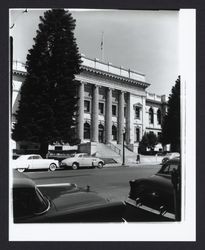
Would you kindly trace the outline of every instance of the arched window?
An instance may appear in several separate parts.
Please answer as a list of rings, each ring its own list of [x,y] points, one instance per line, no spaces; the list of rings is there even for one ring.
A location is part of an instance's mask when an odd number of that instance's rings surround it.
[[[117,127],[114,125],[112,125],[112,140],[117,140]]]
[[[85,124],[84,122],[84,139],[90,139],[90,124],[86,122]]]
[[[161,111],[162,110],[158,109],[157,114],[157,118],[158,124],[161,124]]]
[[[149,110],[149,123],[152,124],[153,124],[154,118],[153,110],[151,107]]]

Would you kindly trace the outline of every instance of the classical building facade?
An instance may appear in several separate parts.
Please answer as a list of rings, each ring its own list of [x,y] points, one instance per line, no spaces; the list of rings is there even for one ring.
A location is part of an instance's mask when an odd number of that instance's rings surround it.
[[[93,60],[82,56],[82,72],[75,77],[80,83],[78,89],[78,95],[79,99],[78,104],[77,129],[76,133],[82,144],[95,145],[99,143],[121,145],[124,137],[127,146],[133,151],[137,152],[139,143],[144,133],[151,131],[158,135],[161,133],[161,124],[162,118],[166,111],[166,97],[148,93],[147,88],[151,85],[146,82],[145,75],[137,72],[120,67],[115,66],[110,63],[106,63],[102,62],[97,59]],[[24,65],[14,61],[13,68],[13,114],[18,107],[18,101],[20,97],[19,91],[24,80],[26,73]]]

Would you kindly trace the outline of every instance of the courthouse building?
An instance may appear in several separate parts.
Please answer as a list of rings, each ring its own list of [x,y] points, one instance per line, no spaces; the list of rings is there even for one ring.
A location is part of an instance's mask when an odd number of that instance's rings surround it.
[[[97,59],[92,60],[82,55],[82,72],[75,77],[80,83],[78,90],[78,118],[77,136],[81,141],[81,148],[91,153],[95,153],[98,144],[103,144],[108,145],[112,148],[122,145],[124,136],[126,146],[134,152],[138,152],[139,142],[145,132],[152,132],[159,136],[161,132],[161,128],[162,118],[166,111],[166,99],[165,95],[159,95],[148,93],[147,90],[150,84],[146,82],[145,75],[129,69],[102,62]],[[25,66],[18,62],[14,62],[13,67],[13,114],[18,107],[18,101],[20,98],[19,91],[26,75]],[[63,148],[67,147],[64,144]]]

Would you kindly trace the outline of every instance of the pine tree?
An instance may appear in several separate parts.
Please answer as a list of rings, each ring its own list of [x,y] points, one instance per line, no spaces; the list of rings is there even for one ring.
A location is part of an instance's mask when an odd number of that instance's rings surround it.
[[[176,81],[175,86],[173,86],[172,91],[169,97],[168,104],[168,108],[167,113],[164,118],[162,125],[162,142],[164,145],[167,144],[171,144],[171,150],[174,151],[180,151],[180,75]]]
[[[76,123],[77,99],[77,83],[75,80],[75,74],[80,74],[80,56],[74,35],[75,21],[70,13],[62,9],[53,9],[45,12],[43,17],[40,17],[40,22],[36,37],[34,39],[34,45],[29,51],[26,64],[27,74],[25,81],[21,89],[21,98],[19,104],[19,108],[16,114],[16,123],[13,130],[13,139],[17,141],[27,141],[36,142],[40,144],[41,155],[43,156],[47,153],[48,145],[57,142],[70,142],[73,138]]]

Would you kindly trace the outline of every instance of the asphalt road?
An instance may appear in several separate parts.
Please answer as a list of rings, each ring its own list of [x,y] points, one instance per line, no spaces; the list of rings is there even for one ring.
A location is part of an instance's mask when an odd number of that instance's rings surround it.
[[[105,167],[102,169],[94,168],[96,169],[89,169],[67,170],[58,170],[53,172],[43,171],[27,172],[25,173],[37,183],[35,184],[47,184],[70,183],[74,183],[81,187],[85,187],[88,185],[90,186],[90,190],[98,193],[104,197],[110,200],[119,200],[123,201],[127,198],[129,191],[129,181],[137,178],[148,177],[156,173],[160,167],[159,165],[143,165],[145,166],[119,167]]]

